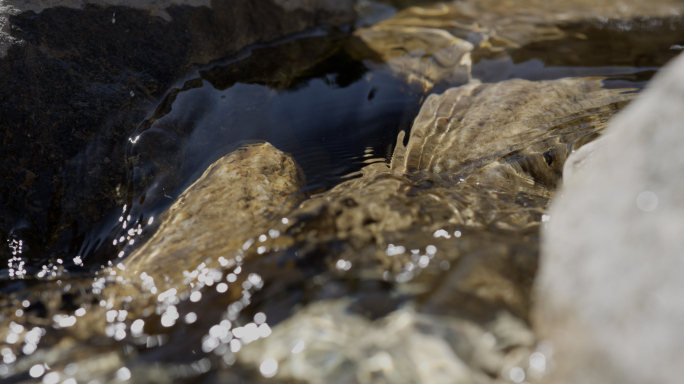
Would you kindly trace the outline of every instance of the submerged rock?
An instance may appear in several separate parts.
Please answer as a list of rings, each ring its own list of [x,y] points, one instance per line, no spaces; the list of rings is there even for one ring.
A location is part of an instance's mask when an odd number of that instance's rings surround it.
[[[428,97],[414,124],[406,148],[399,142],[393,156],[391,168],[400,172],[423,171],[446,174],[457,180],[461,179],[496,186],[506,186],[511,190],[552,191],[559,182],[563,165],[568,154],[596,136],[604,127],[609,117],[635,96],[627,90],[604,90],[600,79],[569,78],[549,81],[532,82],[524,80],[510,80],[492,84],[473,83]]]
[[[388,20],[382,21],[379,25],[394,26],[439,28],[479,45],[481,49],[493,50],[519,47],[534,41],[557,39],[564,35],[561,26],[576,23],[599,23],[608,26],[612,23],[629,23],[638,20],[655,21],[680,16],[684,10],[684,6],[678,0],[658,0],[648,4],[635,0],[617,2],[612,0],[598,1],[551,1],[531,0],[515,1],[480,0],[476,1],[462,1],[407,8]]]
[[[684,307],[681,298],[684,270],[684,241],[681,234],[684,229],[684,180],[683,135],[681,106],[684,101],[684,56],[680,56],[660,72],[639,98],[612,120],[602,141],[591,156],[581,149],[577,154],[581,159],[570,158],[573,163],[580,163],[564,182],[560,195],[551,206],[549,222],[543,232],[542,263],[536,285],[535,323],[542,336],[554,345],[553,359],[555,368],[546,379],[556,383],[676,383],[681,382],[681,365],[684,342],[680,326],[684,320]]]
[[[387,64],[391,70],[410,84],[426,91],[432,88],[436,84],[447,84],[452,86],[467,83],[470,79],[470,70],[471,64],[470,53],[473,49],[473,45],[469,42],[456,37],[444,30],[432,28],[418,27],[390,26],[380,24],[354,32],[354,38],[347,45],[347,50],[353,57],[360,59],[371,58],[370,66],[374,62]]]
[[[623,1],[546,1],[534,0],[512,1],[487,0],[443,2],[409,7],[370,27],[355,31],[356,44],[350,44],[350,51],[359,58],[388,62],[395,72],[428,89],[437,84],[452,86],[464,83],[463,78],[471,73],[467,70],[471,62],[475,64],[484,59],[511,59],[516,63],[543,55],[545,64],[584,66],[599,60],[620,60],[619,65],[634,66],[646,57],[668,57],[667,50],[672,44],[679,44],[679,34],[651,34],[652,30],[668,26],[674,30],[680,26],[684,5],[676,0],[662,0],[646,3],[635,0]],[[632,63],[626,63],[624,49],[617,56],[609,49],[596,49],[591,42],[593,38],[587,33],[604,37],[611,44],[618,40],[629,40],[624,43],[632,52]],[[445,62],[439,58],[446,56],[453,62],[463,60],[457,65],[450,65],[456,70],[450,75],[444,75]],[[417,32],[425,36],[411,40],[404,36]],[[573,47],[572,52],[563,51],[569,44]],[[476,78],[483,73],[473,73]],[[566,43],[557,45],[562,39]],[[663,49],[653,49],[656,45]]]
[[[273,336],[246,346],[245,355],[238,354],[238,360],[258,366],[273,358],[282,369],[277,377],[286,380],[298,379],[313,383],[346,380],[364,383],[387,382],[440,382],[440,369],[434,369],[434,376],[421,376],[421,368],[410,369],[412,380],[403,369],[420,366],[420,358],[410,354],[410,340],[424,341],[439,350],[447,346],[431,339],[432,332],[445,335],[428,326],[419,326],[420,332],[396,340],[384,334],[404,309],[403,300],[433,323],[442,315],[445,323],[471,320],[480,336],[469,339],[467,332],[457,326],[451,331],[457,340],[440,354],[443,369],[452,376],[452,382],[490,382],[492,377],[514,377],[528,367],[532,342],[526,337],[506,345],[516,363],[507,364],[498,352],[482,353],[488,364],[469,359],[469,354],[485,332],[480,326],[506,315],[521,325],[512,337],[531,333],[525,324],[530,307],[530,284],[536,270],[538,227],[544,220],[545,207],[559,178],[565,155],[601,130],[608,116],[634,95],[601,89],[598,79],[564,79],[537,83],[515,80],[493,85],[463,85],[458,103],[448,97],[460,89],[451,90],[426,102],[414,124],[408,146],[396,149],[391,167],[379,162],[364,168],[360,178],[347,181],[329,191],[310,198],[287,215],[288,224],[276,226],[281,238],[290,238],[299,260],[326,264],[314,282],[322,292],[308,296],[315,300],[342,296],[360,297],[352,303],[331,305],[332,313],[315,313],[330,304],[316,304],[273,328]],[[486,179],[479,170],[506,166],[497,162],[514,154],[537,151],[544,167],[556,161],[552,184],[535,181],[542,172],[522,160],[510,171],[490,171]],[[490,125],[478,125],[478,119],[463,118],[455,104],[476,114],[485,105],[498,106]],[[455,130],[438,133],[429,145],[425,126],[436,126],[435,110],[442,110],[444,120],[452,119]],[[480,144],[447,150],[454,138],[478,129]],[[450,166],[438,169],[427,165],[406,166],[422,153],[438,162],[452,162]],[[390,284],[384,290],[372,284],[354,287],[364,281]],[[310,351],[290,353],[301,341]],[[387,309],[377,310],[378,300],[391,303]],[[510,182],[511,174],[523,179],[524,183]],[[506,344],[497,334],[492,342],[497,345]],[[383,365],[373,366],[375,352]],[[473,178],[460,179],[459,175],[476,174]],[[335,312],[346,306],[347,314]],[[321,341],[312,339],[313,335],[324,337]],[[512,105],[500,105],[504,99]],[[480,92],[466,92],[480,87]],[[554,145],[563,148],[553,152]],[[339,340],[326,339],[335,335]]]
[[[277,378],[294,379],[310,383],[350,382],[365,383],[495,383],[487,373],[496,375],[502,370],[518,366],[530,352],[524,349],[531,347],[535,339],[528,327],[514,318],[503,314],[495,320],[483,326],[466,320],[447,317],[420,314],[410,309],[400,309],[374,322],[364,317],[347,311],[352,300],[342,299],[313,303],[295,314],[289,319],[277,326],[269,337],[246,346],[239,355],[239,361],[261,367],[263,371],[276,361],[272,375]],[[513,333],[514,339],[506,338]]]

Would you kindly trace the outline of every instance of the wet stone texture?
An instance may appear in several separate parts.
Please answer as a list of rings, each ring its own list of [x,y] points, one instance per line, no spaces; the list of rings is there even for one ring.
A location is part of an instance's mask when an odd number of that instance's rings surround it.
[[[126,203],[127,191],[125,152],[129,137],[169,88],[183,78],[189,70],[235,53],[250,44],[267,42],[320,25],[340,25],[353,20],[352,2],[297,2],[261,0],[257,1],[185,1],[145,2],[67,1],[5,1],[0,9],[0,87],[3,166],[0,170],[0,233],[3,238],[22,239],[29,269],[51,259],[82,253],[98,241],[98,235],[86,237],[86,232],[103,225],[113,208]],[[11,251],[3,246],[2,255]]]

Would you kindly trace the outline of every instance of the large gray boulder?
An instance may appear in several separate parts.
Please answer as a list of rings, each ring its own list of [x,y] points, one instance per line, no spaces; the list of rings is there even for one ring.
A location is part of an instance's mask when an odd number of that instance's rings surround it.
[[[684,351],[684,302],[681,295],[684,290],[684,153],[684,55],[680,55],[659,73],[644,93],[609,124],[608,132],[598,145],[581,149],[569,161],[563,187],[550,207],[550,220],[543,230],[541,267],[536,283],[535,323],[540,334],[554,345],[553,359],[555,367],[545,381],[557,383],[680,383]]]
[[[342,25],[354,19],[353,1],[255,0],[8,0],[0,3],[0,149],[3,157],[0,175],[0,238],[22,239],[30,273],[32,264],[39,267],[44,259],[83,253],[98,240],[85,238],[87,230],[97,232],[113,209],[127,203],[126,149],[129,137],[158,104],[170,88],[194,87],[196,83],[184,84],[186,74],[197,67],[237,53],[253,44],[270,42],[320,25]],[[3,246],[0,255],[9,254],[10,250]]]

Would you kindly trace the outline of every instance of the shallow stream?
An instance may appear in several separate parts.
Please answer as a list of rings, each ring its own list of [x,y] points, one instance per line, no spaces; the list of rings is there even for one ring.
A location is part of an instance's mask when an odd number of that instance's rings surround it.
[[[375,57],[362,59],[350,52],[354,30],[395,14],[398,9],[374,2],[374,7],[356,25],[341,29],[322,28],[273,43],[256,46],[188,74],[149,113],[124,144],[128,176],[119,185],[123,203],[92,228],[81,229],[70,243],[48,255],[23,252],[35,245],[19,237],[8,238],[7,263],[0,270],[0,323],[8,327],[0,332],[0,377],[5,382],[62,382],[72,377],[79,382],[257,382],[281,374],[270,380],[324,382],[427,382],[435,378],[400,369],[404,351],[436,351],[444,340],[474,373],[462,382],[518,382],[518,367],[529,375],[535,367],[530,355],[540,350],[529,327],[529,297],[537,261],[539,228],[548,217],[543,212],[555,190],[553,183],[525,191],[469,180],[457,185],[447,177],[420,172],[391,177],[371,167],[391,162],[401,130],[407,144],[412,124],[427,97],[464,84],[409,82]],[[306,181],[292,196],[293,206],[286,213],[270,212],[274,220],[256,231],[260,234],[231,254],[205,255],[216,264],[200,264],[188,285],[136,291],[117,280],[117,266],[154,235],[172,204],[212,163],[245,145],[267,142],[294,159]],[[658,69],[681,50],[683,28],[679,18],[636,19],[619,22],[573,22],[560,25],[564,38],[534,41],[493,54],[472,54],[471,77],[487,84],[511,79],[552,80],[568,77],[602,77],[605,89],[625,89],[625,95],[639,92]],[[380,230],[370,218],[344,234],[338,220],[356,221],[357,210],[375,204],[374,199],[386,201],[389,211],[406,210]],[[578,146],[601,135],[581,124],[552,138],[558,143],[570,137]],[[392,340],[392,328],[401,340],[348,348],[360,338]],[[445,213],[447,205],[462,214],[470,208],[472,219],[460,221]],[[391,227],[408,216],[412,225]],[[330,347],[315,346],[316,340],[329,340]],[[490,347],[479,346],[487,338],[495,338]],[[608,107],[618,110],[626,103],[617,101]],[[430,338],[412,341],[418,331]],[[606,111],[580,111],[592,117]],[[308,326],[314,335],[300,333]]]

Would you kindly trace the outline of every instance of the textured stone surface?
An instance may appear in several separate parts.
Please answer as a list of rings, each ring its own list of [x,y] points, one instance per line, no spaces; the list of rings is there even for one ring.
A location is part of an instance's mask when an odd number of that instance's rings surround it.
[[[269,42],[323,24],[339,25],[353,20],[352,1],[330,2],[298,2],[290,11],[269,0],[207,1],[99,1],[4,1],[0,10],[2,56],[0,60],[0,112],[1,150],[6,160],[0,168],[0,237],[20,239],[26,244],[24,255],[33,266],[52,258],[84,253],[99,239],[86,237],[97,231],[107,232],[107,219],[116,207],[126,204],[128,187],[126,154],[130,136],[172,86],[183,87],[183,79],[193,68],[234,54],[250,44]],[[10,250],[4,246],[0,252],[7,254]]]
[[[550,209],[551,219],[543,233],[543,257],[536,287],[537,302],[535,316],[537,328],[555,347],[554,357],[556,369],[547,380],[557,383],[603,383],[610,382],[633,383],[681,383],[681,365],[684,346],[681,325],[684,320],[684,307],[681,300],[684,271],[684,238],[680,235],[684,229],[684,159],[683,155],[684,139],[681,106],[684,101],[684,56],[680,56],[661,71],[638,99],[612,120],[600,146],[591,157],[584,159],[584,164],[566,179],[562,190]]]
[[[635,59],[653,55],[667,56],[667,52],[652,49],[665,35],[650,35],[652,29],[669,24],[674,29],[682,23],[678,20],[684,10],[684,5],[678,0],[661,0],[645,3],[637,0],[619,1],[541,1],[537,0],[509,1],[488,0],[447,2],[406,8],[392,17],[379,23],[375,27],[400,29],[408,27],[437,29],[473,44],[472,61],[477,62],[483,58],[502,58],[512,54],[515,62],[521,62],[528,56],[545,55],[544,63],[573,61],[573,65],[584,66],[597,59],[615,59],[610,57],[604,57],[600,50],[589,49],[582,53],[581,44],[573,44],[573,53],[556,51],[558,40],[588,40],[597,30],[601,34],[615,34],[614,40],[620,40],[635,31],[630,49],[638,45],[641,39],[647,38],[652,45],[632,51]],[[677,34],[665,38],[672,44],[677,44]],[[648,50],[649,55],[638,54]],[[624,56],[624,49],[618,56]]]
[[[473,83],[448,90],[442,94],[429,96],[415,121],[406,147],[398,145],[392,160],[392,169],[402,172],[416,170],[443,173],[457,179],[468,179],[490,185],[500,185],[508,180],[514,188],[527,188],[534,191],[536,186],[553,189],[558,182],[566,156],[576,147],[593,138],[605,125],[607,118],[634,96],[621,90],[605,90],[598,79],[569,78],[549,81],[532,82],[524,80],[509,80],[494,84]]]
[[[471,64],[470,53],[473,49],[473,45],[467,41],[456,37],[444,30],[432,28],[405,26],[396,26],[379,24],[368,28],[356,31],[347,48],[351,55],[358,59],[366,59],[370,58],[372,62],[387,63],[391,70],[410,84],[428,91],[436,84],[445,84],[451,86],[467,83],[470,79],[470,68]]]
[[[215,261],[219,255],[226,255],[238,249],[251,237],[255,236],[278,220],[278,213],[287,212],[296,202],[296,194],[304,185],[304,176],[292,159],[269,144],[244,146],[217,161],[206,170],[200,179],[185,191],[161,218],[162,222],[152,238],[127,258],[123,263],[129,275],[144,272],[163,280],[168,287],[180,288],[183,284],[183,271],[193,271],[202,263]]]
[[[602,1],[543,1],[539,0],[505,1],[488,0],[486,1],[468,1],[438,4],[430,6],[408,8],[382,23],[388,25],[421,26],[446,29],[459,37],[470,32],[475,34],[471,38],[483,39],[495,45],[502,44],[512,44],[523,45],[535,40],[553,39],[561,36],[563,32],[558,27],[564,24],[583,22],[612,23],[627,22],[637,19],[658,19],[681,16],[684,7],[679,0],[659,0],[647,4],[637,0],[622,1],[618,2],[610,0]]]

